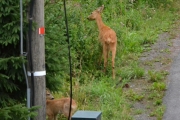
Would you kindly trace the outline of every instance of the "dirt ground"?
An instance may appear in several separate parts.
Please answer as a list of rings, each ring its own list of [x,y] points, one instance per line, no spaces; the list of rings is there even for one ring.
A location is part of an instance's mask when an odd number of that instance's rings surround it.
[[[139,61],[141,65],[145,70],[146,72],[150,70],[153,71],[164,71],[168,73],[170,69],[173,59],[177,56],[180,51],[180,28],[174,27],[176,28],[172,28],[169,32],[165,32],[159,35],[159,37],[156,43],[151,46],[149,51],[144,52],[140,58]],[[129,84],[130,88],[126,88],[129,89],[131,89],[137,93],[139,94],[143,94],[145,96],[143,100],[138,102],[139,101],[134,102],[134,103],[132,106],[133,111],[141,111],[137,114],[134,113],[134,119],[137,120],[157,120],[157,117],[154,117],[150,116],[151,112],[156,108],[154,107],[152,107],[154,101],[147,99],[147,98],[149,94],[147,90],[147,88],[153,83],[148,82],[145,78],[142,79],[132,80]],[[166,75],[165,80],[166,84],[170,83],[169,82]],[[179,26],[179,22],[174,24],[176,25],[174,26]]]

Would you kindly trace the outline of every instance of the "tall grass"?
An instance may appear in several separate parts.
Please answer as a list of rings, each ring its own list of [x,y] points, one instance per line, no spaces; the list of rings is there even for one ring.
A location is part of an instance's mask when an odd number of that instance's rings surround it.
[[[97,79],[93,80],[89,80],[89,83],[86,85],[80,85],[80,87],[74,89],[74,100],[75,98],[78,102],[79,108],[81,108],[81,110],[91,110],[102,111],[102,119],[105,120],[110,120],[108,119],[117,120],[118,118],[125,119],[130,119],[131,117],[132,116],[128,115],[129,108],[125,98],[123,97],[122,88],[118,88],[116,89],[113,87],[115,83],[109,78],[108,77],[104,78],[106,77],[103,78],[99,80]],[[127,114],[124,114],[125,113]]]

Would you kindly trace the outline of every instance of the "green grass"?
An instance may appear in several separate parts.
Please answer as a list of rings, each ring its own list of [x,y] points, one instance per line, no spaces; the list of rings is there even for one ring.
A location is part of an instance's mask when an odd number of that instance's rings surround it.
[[[158,107],[152,112],[151,112],[150,116],[154,116],[158,119],[156,120],[162,120],[165,108],[164,106],[160,106]]]
[[[164,75],[160,72],[152,71],[148,71],[148,80],[152,82],[156,82],[160,81],[164,79]]]
[[[135,91],[131,90],[127,91],[125,94],[126,98],[127,98],[132,101],[143,101],[141,100],[145,97],[144,96],[143,94],[136,93]]]

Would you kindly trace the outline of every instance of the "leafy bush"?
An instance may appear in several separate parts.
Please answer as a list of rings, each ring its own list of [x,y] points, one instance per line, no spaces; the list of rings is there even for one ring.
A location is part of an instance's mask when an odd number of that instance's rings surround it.
[[[45,44],[45,49],[46,57],[45,55],[46,65],[46,69],[47,73],[46,78],[46,87],[50,89],[55,91],[60,90],[63,81],[67,76],[69,72],[68,51],[67,46],[68,48],[68,46],[65,34],[65,27],[64,18],[64,14],[65,13],[61,12],[63,8],[63,2],[61,1],[56,1],[53,3],[50,1],[46,1],[45,6],[45,23],[46,27]]]

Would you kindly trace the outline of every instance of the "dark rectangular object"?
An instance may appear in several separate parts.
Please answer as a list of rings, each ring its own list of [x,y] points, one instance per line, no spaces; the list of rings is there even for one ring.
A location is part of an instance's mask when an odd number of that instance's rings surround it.
[[[98,111],[78,111],[72,116],[71,120],[101,120],[101,116],[102,112]]]

